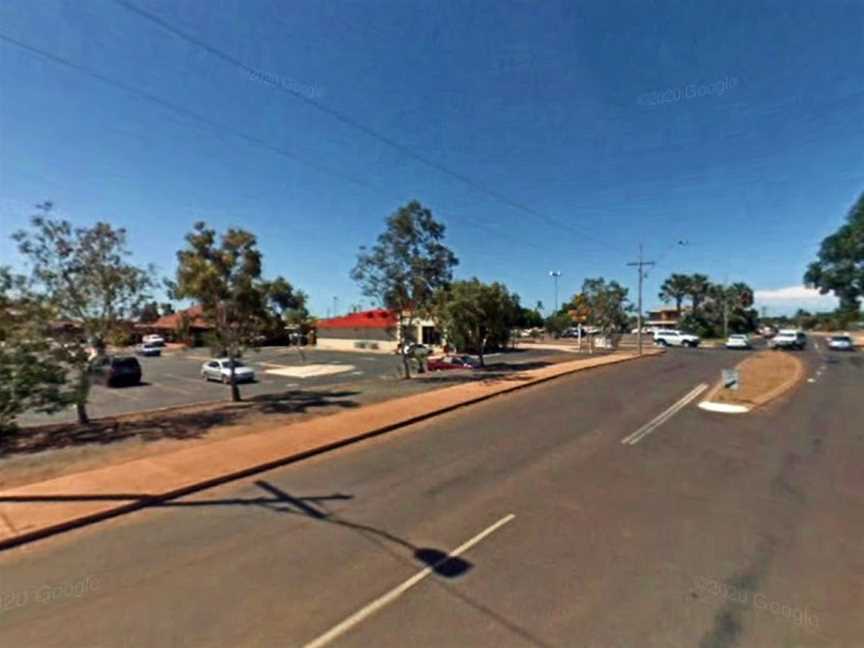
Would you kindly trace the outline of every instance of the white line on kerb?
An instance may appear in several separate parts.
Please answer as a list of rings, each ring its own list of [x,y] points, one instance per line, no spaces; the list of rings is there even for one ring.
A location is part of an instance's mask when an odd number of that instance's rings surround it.
[[[694,388],[678,401],[659,415],[630,435],[622,439],[621,443],[629,445],[634,445],[661,425],[668,420],[689,403],[701,394],[709,385],[702,383]]]
[[[436,565],[425,568],[407,580],[365,606],[314,640],[306,644],[303,648],[321,648],[336,639],[367,618],[391,603],[433,573]],[[464,543],[446,556],[438,564],[442,563],[446,560],[460,555],[514,519],[515,514],[509,514]]]

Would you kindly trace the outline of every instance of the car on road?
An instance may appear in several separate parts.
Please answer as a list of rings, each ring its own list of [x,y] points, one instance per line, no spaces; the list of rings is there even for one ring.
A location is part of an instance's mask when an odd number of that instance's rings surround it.
[[[472,357],[467,355],[448,355],[436,358],[430,358],[427,362],[427,369],[431,371],[441,370],[464,369],[473,369],[479,367],[479,362]]]
[[[683,331],[666,329],[667,330],[659,330],[654,333],[654,341],[656,345],[667,347],[671,346],[688,347],[694,348],[699,346],[701,341],[699,336],[682,332]]]
[[[776,350],[781,350],[785,349],[792,350],[802,350],[806,347],[807,341],[806,335],[801,331],[793,329],[781,329],[775,336],[768,341],[769,348]]]
[[[110,387],[126,386],[140,384],[142,379],[142,370],[140,364],[135,356],[103,356],[92,361],[90,368],[91,380],[95,383]]]
[[[851,336],[843,334],[845,335],[833,335],[828,338],[828,347],[833,350],[854,351],[855,346]]]
[[[725,348],[730,349],[751,349],[752,347],[749,336],[742,334],[733,334],[729,335],[725,343]]]
[[[152,357],[161,356],[162,346],[148,342],[144,342],[136,347],[136,354],[147,357]]]
[[[219,358],[203,363],[201,370],[201,377],[208,381],[216,380],[228,385],[231,379],[231,372],[232,360],[225,358]],[[235,383],[248,382],[254,382],[256,378],[254,370],[239,360],[233,360],[234,374]]]
[[[143,344],[148,344],[158,346],[165,346],[165,339],[161,336],[157,334],[151,334],[143,336],[142,341]]]

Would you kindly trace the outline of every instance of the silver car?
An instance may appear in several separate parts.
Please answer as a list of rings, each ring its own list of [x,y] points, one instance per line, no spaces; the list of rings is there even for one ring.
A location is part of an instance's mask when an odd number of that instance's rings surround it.
[[[835,335],[829,337],[828,345],[831,350],[854,351],[854,344],[850,336],[846,335]]]
[[[201,376],[206,380],[217,380],[229,385],[231,378],[231,360],[227,358],[221,358],[209,361],[203,364],[201,370]],[[255,374],[254,370],[238,360],[234,360],[234,374],[236,383],[245,382],[255,382]]]

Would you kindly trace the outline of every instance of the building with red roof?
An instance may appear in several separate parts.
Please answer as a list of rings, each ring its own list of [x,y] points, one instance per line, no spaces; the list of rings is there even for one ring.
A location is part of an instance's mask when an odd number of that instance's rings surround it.
[[[135,326],[136,331],[141,334],[160,334],[170,341],[184,342],[194,345],[201,344],[206,333],[213,329],[204,317],[202,306],[196,305],[187,309],[159,317],[156,321],[145,323],[140,323]],[[184,318],[188,324],[188,331],[184,331]],[[180,339],[185,333],[189,333],[187,339]]]
[[[317,321],[316,332],[316,344],[318,348],[334,350],[354,350],[392,352],[397,351],[399,336],[399,322],[396,312],[385,309],[372,309]],[[414,324],[416,330],[414,334],[407,337],[431,346],[439,345],[441,338],[433,322],[426,320],[416,320]]]

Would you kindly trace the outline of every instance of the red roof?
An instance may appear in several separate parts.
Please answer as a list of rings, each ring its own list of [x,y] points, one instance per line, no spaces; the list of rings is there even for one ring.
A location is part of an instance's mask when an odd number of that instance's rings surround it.
[[[384,309],[375,309],[373,310],[356,312],[345,316],[319,320],[317,323],[317,329],[348,329],[352,328],[367,329],[383,329],[395,327],[397,323],[395,312]]]
[[[162,316],[154,322],[144,325],[148,328],[170,330],[179,330],[181,323],[181,313],[186,315],[190,320],[190,327],[197,328],[208,329],[213,327],[203,318],[203,309],[200,305],[196,305],[180,312]]]

